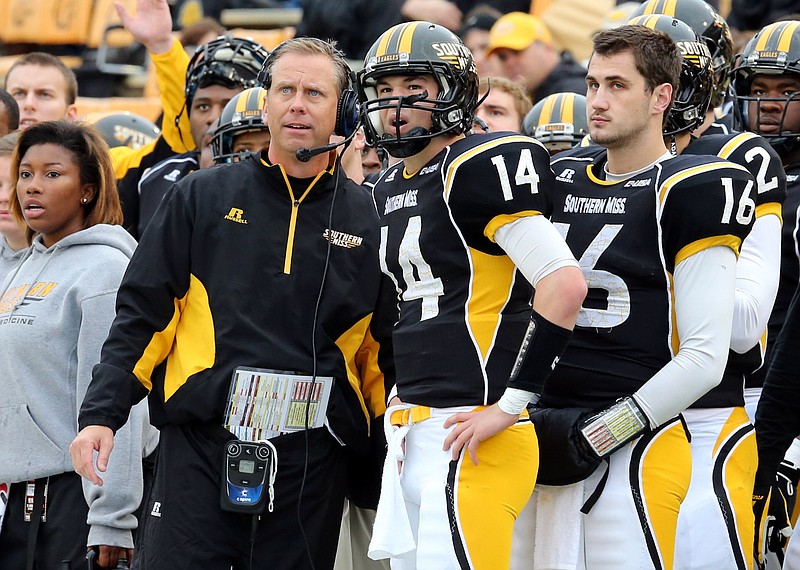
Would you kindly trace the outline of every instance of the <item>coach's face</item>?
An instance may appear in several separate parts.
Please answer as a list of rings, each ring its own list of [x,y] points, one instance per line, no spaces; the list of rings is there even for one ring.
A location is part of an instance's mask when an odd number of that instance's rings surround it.
[[[281,56],[272,67],[272,81],[266,97],[265,120],[272,137],[269,150],[270,161],[274,163],[285,163],[289,160],[295,160],[295,152],[301,148],[311,148],[327,145],[334,130],[339,92],[333,62],[328,56],[321,54],[304,54],[289,52]]]

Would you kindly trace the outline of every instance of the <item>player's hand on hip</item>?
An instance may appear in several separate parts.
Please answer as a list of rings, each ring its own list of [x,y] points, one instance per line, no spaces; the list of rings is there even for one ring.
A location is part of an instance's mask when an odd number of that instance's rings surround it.
[[[69,450],[75,472],[98,486],[102,486],[103,482],[95,470],[94,463],[94,452],[98,451],[97,462],[97,471],[106,472],[108,460],[114,444],[114,435],[112,429],[106,426],[92,425],[83,429],[71,443]]]
[[[477,449],[481,442],[488,439],[518,422],[519,416],[506,413],[501,410],[498,405],[495,404],[478,412],[463,412],[452,415],[444,423],[445,428],[455,426],[446,438],[443,447],[444,451],[451,450],[453,460],[457,459],[465,445],[474,465],[478,465]]]

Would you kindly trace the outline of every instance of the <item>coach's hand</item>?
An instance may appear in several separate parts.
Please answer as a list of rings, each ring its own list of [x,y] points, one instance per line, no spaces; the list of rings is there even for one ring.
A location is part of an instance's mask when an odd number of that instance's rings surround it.
[[[70,446],[69,450],[75,472],[98,486],[102,486],[103,482],[95,470],[93,458],[94,452],[98,451],[97,462],[97,471],[106,472],[108,460],[114,444],[114,433],[108,426],[92,425],[82,429]]]
[[[478,412],[463,412],[452,415],[444,423],[445,428],[456,425],[444,441],[443,451],[452,450],[452,459],[457,459],[465,445],[473,463],[478,466],[477,449],[481,442],[492,437],[507,428],[517,423],[519,416],[506,413],[496,403]]]

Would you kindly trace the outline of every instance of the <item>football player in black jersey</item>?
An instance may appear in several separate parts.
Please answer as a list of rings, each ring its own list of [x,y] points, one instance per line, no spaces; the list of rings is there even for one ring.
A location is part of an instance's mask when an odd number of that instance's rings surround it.
[[[780,276],[776,301],[768,324],[765,365],[747,378],[747,391],[757,399],[780,332],[784,324],[800,273],[797,246],[800,211],[800,21],[783,21],[766,26],[748,43],[736,60],[733,74],[738,113],[743,128],[761,134],[778,153],[786,171],[787,195],[783,207],[783,228],[781,244]],[[759,458],[754,495],[763,495],[772,484],[773,499],[769,510],[774,519],[769,522],[770,529],[757,528],[760,550],[759,557],[776,555],[780,560],[790,526],[789,516],[794,498],[794,488],[800,476],[800,444],[795,440],[787,452],[788,441],[775,436],[784,433],[787,423],[780,413],[781,404],[775,405],[775,397],[783,397],[773,392],[763,405],[759,403],[756,430]],[[767,533],[769,537],[765,553],[763,539]],[[781,475],[775,480],[776,467]],[[786,455],[781,463],[780,458],[785,450]]]
[[[582,562],[591,569],[673,568],[678,511],[690,483],[691,461],[688,434],[679,414],[720,381],[727,357],[734,306],[736,257],[754,219],[754,181],[747,169],[715,157],[671,155],[661,132],[678,86],[682,60],[678,47],[668,35],[639,25],[628,25],[596,34],[587,77],[587,107],[590,135],[596,146],[576,148],[555,157],[551,163],[557,182],[552,220],[578,259],[590,287],[569,345],[546,383],[539,404],[542,409],[585,409],[574,422],[572,448],[588,462],[606,460],[581,480],[573,474],[549,479],[555,486],[536,486],[535,523],[527,532],[535,538],[530,554],[536,567],[575,567]],[[553,512],[551,504],[574,506]]]
[[[742,244],[736,268],[736,290],[733,325],[728,360],[721,383],[695,402],[683,414],[691,435],[692,477],[689,493],[681,507],[678,529],[675,568],[691,570],[713,570],[721,566],[743,570],[752,566],[753,522],[751,499],[757,460],[754,431],[745,407],[744,378],[762,365],[762,341],[777,292],[780,261],[781,208],[786,192],[786,177],[777,154],[762,137],[752,133],[708,134],[695,138],[696,129],[701,125],[714,90],[711,53],[689,26],[670,15],[637,16],[630,22],[668,33],[679,47],[683,58],[679,89],[664,128],[666,142],[679,154],[719,156],[747,168],[757,183],[749,198],[755,208],[755,219],[752,230]]]
[[[550,222],[552,176],[547,150],[531,138],[507,133],[467,135],[473,124],[479,83],[471,53],[453,33],[438,25],[417,21],[398,25],[385,32],[370,49],[357,82],[367,144],[376,144],[403,161],[387,169],[377,181],[372,195],[381,220],[381,266],[396,284],[400,315],[393,334],[397,395],[386,415],[389,450],[369,556],[392,559],[393,569],[493,569],[509,567],[513,522],[532,494],[538,463],[536,436],[525,411],[567,343],[587,287],[573,256]],[[531,282],[536,290],[531,313]]]

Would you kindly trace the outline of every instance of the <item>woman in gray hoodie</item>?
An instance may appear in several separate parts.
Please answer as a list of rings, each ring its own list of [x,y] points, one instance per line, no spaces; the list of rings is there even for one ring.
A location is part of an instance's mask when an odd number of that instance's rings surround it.
[[[15,183],[10,208],[15,216],[26,223],[32,244],[24,258],[5,280],[0,301],[0,481],[11,482],[8,506],[0,533],[0,568],[61,569],[68,560],[74,569],[84,566],[87,546],[99,546],[101,564],[116,568],[117,558],[130,558],[133,546],[131,531],[137,524],[133,513],[140,503],[142,491],[142,452],[150,435],[146,406],[137,407],[125,427],[117,433],[115,456],[109,464],[102,487],[84,484],[73,470],[68,448],[77,431],[77,415],[95,363],[99,362],[101,347],[115,314],[116,291],[136,243],[121,226],[122,214],[106,144],[92,126],[59,121],[36,124],[22,133],[12,161],[12,179]]]

